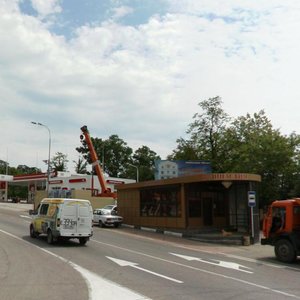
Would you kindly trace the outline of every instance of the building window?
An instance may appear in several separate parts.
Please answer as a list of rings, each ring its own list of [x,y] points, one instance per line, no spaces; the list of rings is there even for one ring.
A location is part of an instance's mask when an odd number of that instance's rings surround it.
[[[220,217],[224,217],[226,213],[226,203],[224,197],[224,195],[220,193],[217,193],[214,198],[214,216]]]
[[[190,189],[186,194],[186,198],[188,205],[188,213],[189,217],[201,217],[202,215],[202,202],[200,194],[200,191],[195,189]]]
[[[180,204],[180,190],[179,186],[170,186],[172,187],[156,188],[141,190],[140,201],[140,216],[159,217],[180,217],[181,213]]]

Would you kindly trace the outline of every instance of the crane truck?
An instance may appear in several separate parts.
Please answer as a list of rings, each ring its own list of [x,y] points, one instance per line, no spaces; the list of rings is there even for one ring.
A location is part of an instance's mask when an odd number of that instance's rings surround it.
[[[263,220],[263,234],[264,236],[261,240],[261,244],[274,246],[275,255],[279,261],[290,263],[296,260],[300,253],[300,198],[293,198],[295,199],[281,200],[276,200],[269,206]]]
[[[83,135],[80,136],[81,140],[85,139],[85,141],[88,147],[90,153],[92,164],[95,170],[101,187],[101,192],[96,196],[103,197],[110,197],[117,198],[117,194],[116,193],[111,191],[111,189],[107,187],[105,179],[103,174],[102,169],[99,163],[98,157],[93,145],[87,126],[83,125],[85,126],[80,127]]]

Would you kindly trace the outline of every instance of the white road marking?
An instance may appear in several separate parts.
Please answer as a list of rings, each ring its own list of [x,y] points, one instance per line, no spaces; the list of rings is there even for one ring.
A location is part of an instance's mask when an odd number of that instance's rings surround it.
[[[0,229],[0,232],[13,238],[23,242],[37,248],[42,251],[59,259],[68,264],[81,274],[87,284],[89,293],[89,300],[96,300],[100,298],[106,300],[116,299],[129,300],[150,300],[146,297],[131,290],[121,286],[111,281],[104,279],[100,276],[60,256],[50,251],[33,244],[22,239],[10,233]]]
[[[21,218],[25,218],[32,219],[30,216],[24,215],[20,215]]]
[[[287,269],[292,270],[299,271],[299,268],[292,267],[288,265],[284,264],[277,264],[269,263],[259,260],[251,258],[247,258],[242,256],[235,255],[224,253],[220,253],[220,254],[230,258],[240,259],[238,260],[246,261],[257,264],[258,265],[262,265],[279,269]]]
[[[252,271],[244,270],[247,269],[251,270],[251,268],[245,266],[232,262],[222,261],[214,259],[208,260],[190,256],[182,255],[174,253],[169,253],[171,254],[178,257],[182,258],[189,261],[198,261],[204,263],[222,267],[231,269],[247,273],[252,274],[254,273]]]
[[[297,299],[300,299],[300,296],[299,296],[292,294],[286,293],[282,291],[270,288],[266,286],[261,285],[244,280],[235,277],[229,276],[214,272],[199,268],[179,263],[165,259],[164,259],[150,255],[140,252],[126,248],[117,246],[115,245],[101,242],[94,239],[91,239],[93,242],[110,247],[121,250],[147,257],[179,266],[198,271],[204,273],[223,278],[235,281],[243,284],[252,286],[265,290],[289,297]]]
[[[136,263],[131,262],[123,260],[110,257],[106,256],[106,257],[122,267],[127,266],[138,269],[139,270],[146,272],[159,277],[172,281],[178,283],[183,283],[183,282],[173,278],[157,273],[137,266],[139,265]]]

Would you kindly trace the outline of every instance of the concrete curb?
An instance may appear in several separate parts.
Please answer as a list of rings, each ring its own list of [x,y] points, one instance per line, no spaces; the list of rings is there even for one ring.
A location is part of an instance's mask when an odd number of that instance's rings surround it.
[[[206,234],[200,235],[198,234],[182,233],[174,231],[159,229],[141,226],[138,226],[126,224],[122,224],[123,227],[140,230],[144,231],[149,232],[157,233],[181,238],[185,238],[190,240],[213,244],[227,245],[244,246],[251,246],[243,243],[243,237],[241,236],[233,236],[230,238],[225,238],[221,236],[212,235]]]
[[[182,233],[169,231],[165,230],[152,228],[148,227],[141,226],[137,226],[126,224],[122,224],[123,227],[127,227],[128,228],[141,230],[149,232],[158,233],[168,235],[179,237],[184,237],[184,235]]]

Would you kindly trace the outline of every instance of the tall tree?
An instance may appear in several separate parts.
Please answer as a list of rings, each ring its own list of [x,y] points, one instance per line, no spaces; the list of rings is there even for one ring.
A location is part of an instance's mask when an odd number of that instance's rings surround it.
[[[0,174],[4,174],[8,173],[9,163],[5,162],[7,161],[0,160]]]
[[[300,136],[294,133],[288,136],[282,135],[278,129],[274,129],[270,121],[262,110],[252,115],[241,116],[229,123],[230,119],[221,107],[221,101],[219,97],[215,97],[199,103],[204,113],[195,114],[194,118],[194,122],[190,124],[187,131],[190,135],[189,139],[185,140],[181,137],[177,142],[177,148],[170,157],[176,159],[202,159],[211,161],[213,168],[213,172],[241,172],[258,174],[262,176],[262,182],[260,185],[260,204],[264,205],[275,199],[282,199],[293,196],[300,196]]]
[[[177,144],[177,148],[175,150],[174,149],[172,154],[167,156],[167,159],[170,160],[197,160],[199,159],[198,155],[197,146],[193,141],[189,140],[185,140],[183,137],[180,138],[176,140]]]
[[[92,143],[101,165],[104,172],[113,177],[118,177],[123,174],[126,168],[127,163],[131,161],[132,149],[117,135],[111,135],[107,140],[103,140],[99,138],[95,138],[91,137]],[[88,147],[85,140],[81,140],[82,146],[75,149],[82,154],[85,159],[91,164],[91,159]]]
[[[249,113],[245,116],[239,117],[233,122],[226,135],[227,147],[227,158],[224,162],[226,169],[232,172],[245,172],[258,174],[262,175],[261,194],[262,203],[267,203],[273,199],[283,199],[289,195],[290,190],[294,188],[293,179],[298,172],[297,161],[296,157],[298,152],[300,137],[294,134],[288,136],[284,136],[276,129],[274,129],[270,121],[263,110],[251,116]]]
[[[173,151],[172,157],[178,159],[192,159],[207,160],[211,162],[213,171],[216,172],[222,172],[222,163],[226,154],[224,150],[224,139],[223,137],[228,123],[230,119],[229,117],[222,108],[222,103],[221,98],[218,96],[198,103],[202,111],[201,113],[196,113],[193,117],[194,121],[189,126],[187,133],[191,136],[186,142],[182,137],[177,141],[178,145],[176,150]]]
[[[88,162],[84,160],[84,158],[83,157],[79,157],[77,161],[73,161],[75,164],[75,172],[78,174],[88,174],[87,168]]]
[[[103,165],[105,158],[105,141],[100,138],[94,137],[96,138],[91,137],[91,140],[95,151],[97,155],[99,161],[103,169]],[[91,156],[86,142],[85,139],[81,139],[81,146],[76,148],[76,151],[80,153],[81,154],[83,159],[85,160],[87,165],[90,164],[92,164]]]
[[[120,138],[116,135],[111,135],[105,142],[104,159],[105,157],[104,169],[106,173],[113,177],[117,177],[121,176],[124,172],[126,168],[127,163],[131,161],[131,157],[133,150]]]
[[[152,150],[147,146],[142,146],[136,150],[132,156],[132,158],[127,167],[122,177],[136,178],[138,173],[139,175],[139,181],[153,180],[154,178],[155,164],[155,160],[157,160],[161,158]]]
[[[50,164],[53,171],[60,171],[64,172],[67,171],[67,164],[68,162],[67,155],[60,152],[56,152],[55,156],[53,156],[53,157]]]

